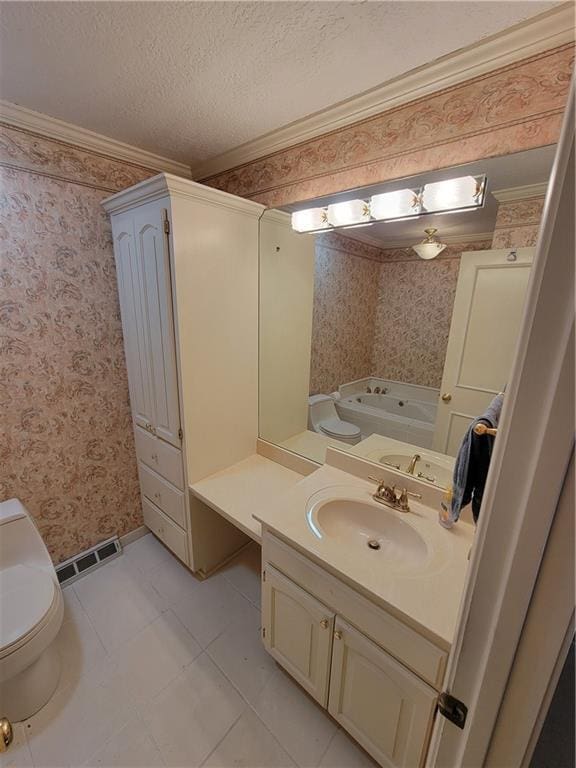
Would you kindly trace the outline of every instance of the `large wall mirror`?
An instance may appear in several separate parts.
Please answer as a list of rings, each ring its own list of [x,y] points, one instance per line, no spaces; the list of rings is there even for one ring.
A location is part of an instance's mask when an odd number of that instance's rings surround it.
[[[450,482],[455,456],[466,428],[507,384],[520,328],[545,193],[556,147],[545,147],[352,191],[264,213],[260,228],[260,437],[322,464],[327,446],[332,445],[443,487]],[[347,228],[332,227],[326,216],[327,207],[343,202],[370,201],[388,192],[434,190],[433,184],[462,179],[484,179],[481,206],[432,213],[420,208],[420,213],[377,221],[363,209],[370,220]],[[314,208],[320,232],[298,233],[292,227],[292,213]],[[360,202],[348,208],[362,217]]]

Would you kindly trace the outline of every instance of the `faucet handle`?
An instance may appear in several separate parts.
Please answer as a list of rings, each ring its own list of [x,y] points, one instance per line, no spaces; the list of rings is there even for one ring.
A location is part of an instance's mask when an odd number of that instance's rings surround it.
[[[408,491],[406,488],[402,488],[400,496],[398,498],[398,503],[400,510],[406,512],[410,511],[408,500],[408,496],[418,499],[422,499],[422,494],[420,494]]]
[[[403,489],[404,494],[405,493],[409,496],[416,499],[422,499],[422,494],[414,492],[408,491],[407,489]]]

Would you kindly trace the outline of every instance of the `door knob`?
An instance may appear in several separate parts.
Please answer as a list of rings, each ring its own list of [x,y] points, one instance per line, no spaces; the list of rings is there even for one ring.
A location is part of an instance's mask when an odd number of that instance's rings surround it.
[[[342,636],[342,631],[338,630],[337,629],[334,633],[334,638],[338,640],[341,640],[343,635]]]
[[[452,397],[453,396],[449,393],[444,393],[441,398],[443,402],[447,403],[451,401]]]
[[[329,623],[328,619],[325,618],[321,620],[320,623],[321,628],[326,629],[328,628]]]

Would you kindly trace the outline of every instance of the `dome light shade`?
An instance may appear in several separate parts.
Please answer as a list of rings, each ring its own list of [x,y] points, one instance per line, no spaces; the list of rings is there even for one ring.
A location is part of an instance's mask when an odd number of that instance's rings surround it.
[[[429,260],[434,258],[440,254],[446,247],[446,244],[439,242],[435,234],[438,231],[434,228],[429,228],[424,231],[427,236],[422,242],[417,244],[412,247],[419,257],[425,260]]]
[[[325,208],[314,208],[299,211],[292,213],[291,220],[291,225],[294,230],[302,233],[315,231],[325,229],[329,227],[328,221]]]
[[[389,220],[408,217],[416,215],[420,212],[420,207],[418,204],[418,196],[413,190],[406,189],[404,190],[398,190],[373,196],[370,200],[370,206],[372,218],[378,220]]]
[[[427,212],[443,211],[453,209],[463,209],[471,207],[479,207],[482,203],[479,199],[483,190],[484,185],[471,175],[458,178],[427,184],[424,187],[422,195],[422,203]]]
[[[348,201],[329,205],[327,215],[329,223],[334,227],[339,227],[367,223],[370,221],[370,209],[368,204],[362,200],[352,200]]]

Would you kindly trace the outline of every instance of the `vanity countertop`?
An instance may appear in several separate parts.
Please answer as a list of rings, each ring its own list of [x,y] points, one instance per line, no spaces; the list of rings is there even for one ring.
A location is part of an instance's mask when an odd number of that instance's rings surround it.
[[[439,646],[448,650],[453,642],[459,607],[469,561],[468,556],[473,542],[474,528],[461,521],[449,531],[439,525],[435,508],[414,500],[410,501],[411,513],[386,510],[414,528],[425,541],[429,551],[426,561],[418,566],[404,567],[388,563],[383,553],[315,534],[308,522],[306,513],[307,503],[314,494],[328,493],[334,496],[346,495],[347,490],[357,498],[370,502],[375,489],[375,484],[330,465],[324,465],[311,474],[286,487],[283,493],[251,505],[254,515],[262,524],[334,574],[369,597],[375,602]],[[435,501],[441,497],[434,491]]]
[[[258,454],[255,454],[239,462],[190,485],[190,489],[192,493],[256,541],[261,542],[261,525],[252,515],[256,508],[272,506],[302,479],[302,475]]]

